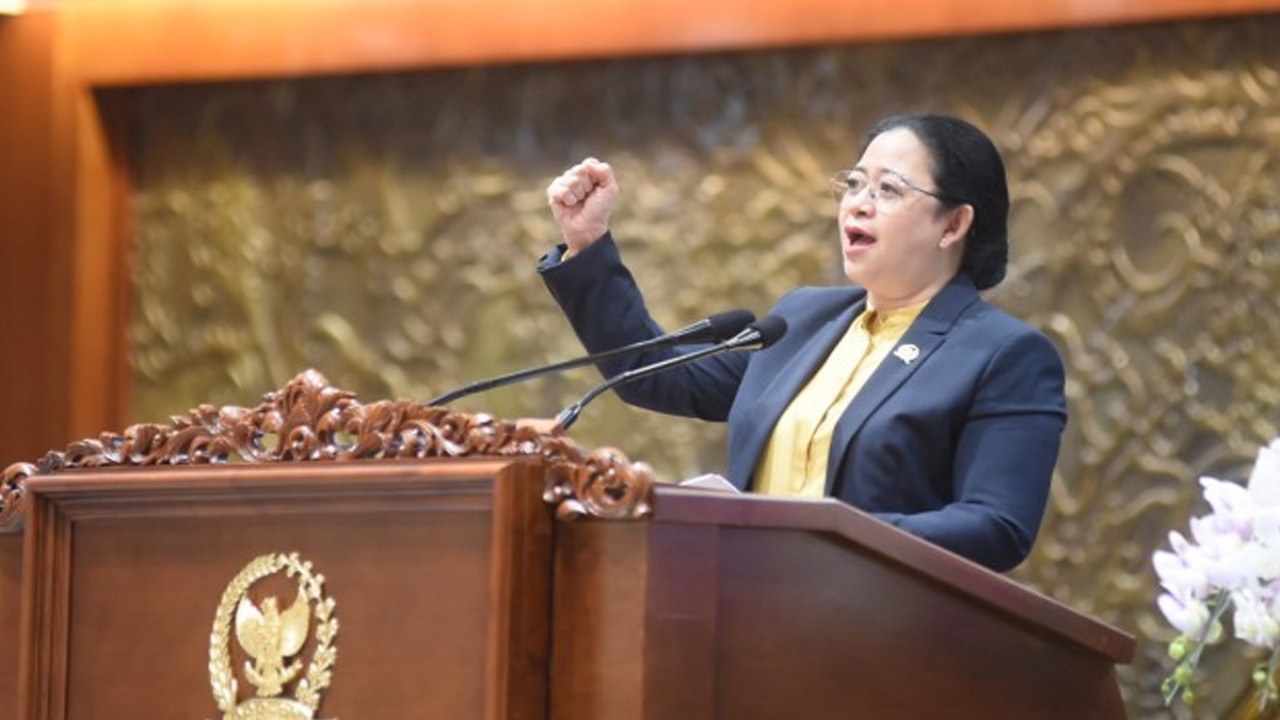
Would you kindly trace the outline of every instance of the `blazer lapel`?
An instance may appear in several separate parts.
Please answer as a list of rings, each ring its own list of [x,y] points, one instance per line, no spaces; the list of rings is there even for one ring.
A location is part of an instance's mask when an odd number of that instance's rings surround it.
[[[865,307],[865,296],[857,301],[847,305],[815,331],[808,342],[789,360],[784,368],[762,391],[749,425],[743,428],[744,432],[739,445],[744,451],[730,455],[730,478],[741,478],[745,486],[749,485],[759,460],[779,417],[828,356],[832,349],[848,329],[853,320]]]
[[[978,299],[977,292],[968,277],[962,274],[946,286],[926,307],[856,395],[837,423],[832,439],[827,469],[826,494],[832,494],[837,472],[856,435],[871,415],[902,386],[945,340],[948,333],[964,310]]]

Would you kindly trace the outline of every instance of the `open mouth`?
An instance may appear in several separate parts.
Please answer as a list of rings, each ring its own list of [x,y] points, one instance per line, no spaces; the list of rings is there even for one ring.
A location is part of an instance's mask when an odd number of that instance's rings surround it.
[[[875,237],[858,228],[848,226],[845,230],[846,241],[853,246],[868,246],[873,244],[877,241]]]

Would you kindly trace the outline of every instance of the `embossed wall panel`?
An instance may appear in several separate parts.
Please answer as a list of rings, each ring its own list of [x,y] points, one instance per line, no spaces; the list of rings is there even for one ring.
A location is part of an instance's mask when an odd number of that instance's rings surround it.
[[[937,108],[965,115],[990,130],[1006,155],[1014,197],[1012,271],[992,299],[1052,334],[1067,360],[1071,418],[1041,542],[1017,578],[1141,636],[1139,659],[1122,673],[1133,718],[1169,717],[1157,695],[1169,632],[1155,610],[1149,554],[1200,507],[1196,476],[1244,477],[1258,445],[1277,434],[1280,414],[1280,187],[1280,15],[1219,22],[830,48],[144,90],[140,92],[134,318],[131,328],[135,419],[154,421],[202,402],[248,404],[310,365],[363,397],[428,397],[473,379],[575,355],[581,350],[536,277],[534,262],[556,239],[543,192],[551,176],[586,154],[607,158],[618,172],[624,196],[613,227],[657,317],[671,328],[731,306],[762,312],[796,283],[840,283],[834,210],[824,179],[856,157],[861,134],[883,113]],[[670,478],[723,467],[722,429],[635,411],[605,397],[585,411],[574,432],[585,445],[616,444]],[[549,416],[598,380],[585,370],[458,402],[459,408],[512,416]],[[1212,656],[1202,706],[1174,717],[1218,717],[1248,683],[1246,663]]]

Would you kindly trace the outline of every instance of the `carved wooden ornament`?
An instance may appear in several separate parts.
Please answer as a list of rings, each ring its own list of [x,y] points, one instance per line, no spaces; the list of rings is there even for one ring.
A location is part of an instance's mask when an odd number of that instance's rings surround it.
[[[14,463],[0,473],[0,532],[19,532],[23,524],[25,478],[81,468],[206,464],[329,461],[479,456],[543,456],[551,467],[543,497],[556,508],[558,517],[637,518],[651,514],[653,473],[644,463],[631,463],[621,451],[607,447],[588,452],[568,437],[546,433],[532,426],[430,406],[411,400],[386,400],[364,405],[351,392],[332,387],[320,373],[307,369],[280,390],[267,393],[257,408],[201,405],[165,425],[141,424],[73,443],[61,452],[51,451],[36,463]]]

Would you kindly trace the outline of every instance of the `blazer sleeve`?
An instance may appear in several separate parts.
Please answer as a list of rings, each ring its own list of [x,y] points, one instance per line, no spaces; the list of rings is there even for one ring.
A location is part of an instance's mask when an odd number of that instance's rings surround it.
[[[641,292],[632,275],[623,263],[618,249],[610,234],[606,235],[567,261],[561,262],[563,245],[541,259],[538,269],[551,294],[560,306],[587,351],[596,353],[657,337],[665,333],[649,314]],[[654,411],[715,421],[726,420],[747,364],[744,353],[725,353],[680,366],[616,387],[615,391],[625,402]],[[607,378],[632,369],[678,356],[682,352],[672,347],[613,359],[599,363],[598,369]]]
[[[1036,331],[1014,335],[994,352],[977,386],[967,418],[961,429],[952,466],[953,501],[937,510],[917,513],[875,513],[879,518],[998,571],[1010,570],[1028,556],[1042,519],[1066,417],[1063,367],[1059,354],[1047,338]]]

